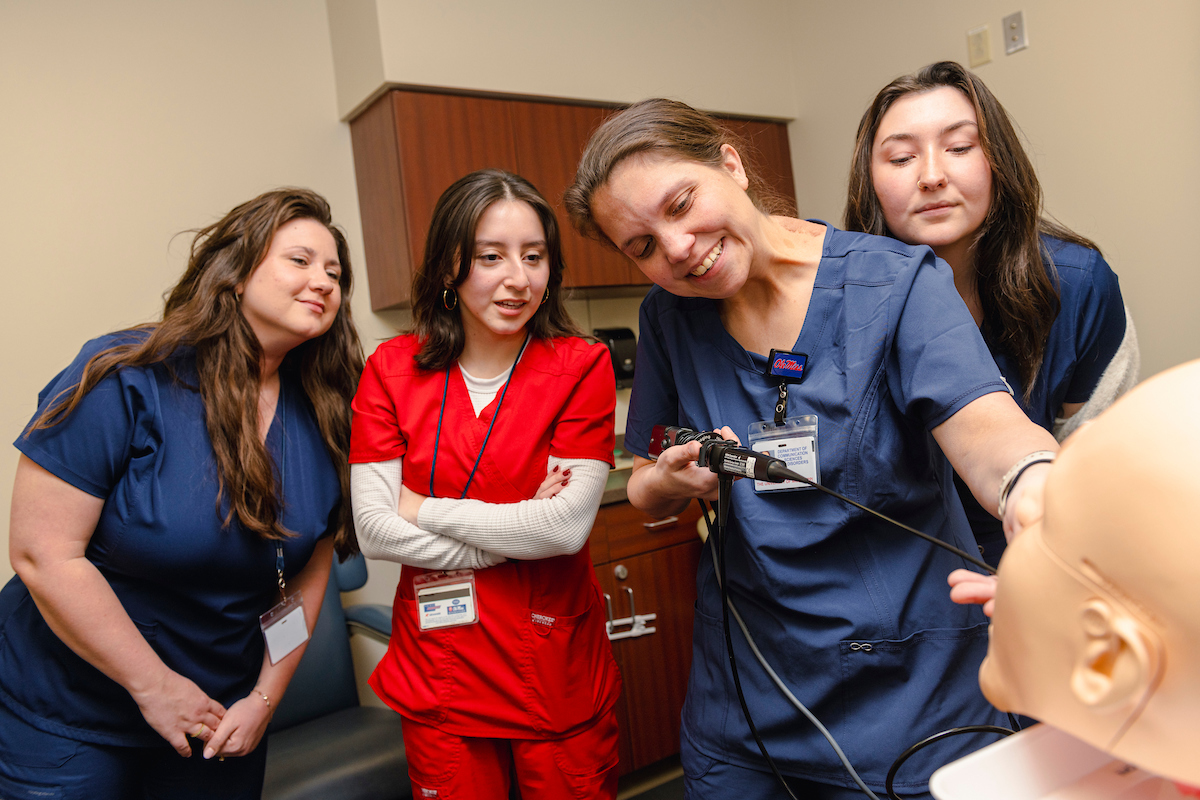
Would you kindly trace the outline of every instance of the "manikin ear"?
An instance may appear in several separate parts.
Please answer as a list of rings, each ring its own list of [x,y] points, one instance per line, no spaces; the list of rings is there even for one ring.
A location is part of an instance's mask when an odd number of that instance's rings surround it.
[[[1114,711],[1126,704],[1132,711],[1154,686],[1162,654],[1157,637],[1137,620],[1103,600],[1092,599],[1081,608],[1080,621],[1085,637],[1085,643],[1072,672],[1071,690],[1080,702],[1098,711]]]
[[[732,145],[728,144],[721,145],[721,151],[723,156],[722,165],[731,175],[740,187],[744,190],[748,189],[749,182],[740,155]]]

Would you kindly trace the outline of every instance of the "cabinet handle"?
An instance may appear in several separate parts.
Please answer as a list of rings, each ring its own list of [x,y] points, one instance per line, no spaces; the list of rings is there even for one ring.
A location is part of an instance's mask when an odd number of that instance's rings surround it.
[[[611,596],[606,593],[604,595],[607,607],[608,619],[606,627],[609,640],[616,640],[630,638],[636,638],[656,632],[656,628],[647,626],[646,622],[653,622],[656,618],[656,613],[641,615],[636,614],[633,589],[629,587],[622,587],[628,596],[630,617],[613,620],[612,614]],[[627,625],[631,627],[621,630],[614,630],[618,627]]]
[[[674,515],[652,522],[643,523],[643,527],[649,530],[653,530],[672,525],[678,522],[679,520],[678,516]]]

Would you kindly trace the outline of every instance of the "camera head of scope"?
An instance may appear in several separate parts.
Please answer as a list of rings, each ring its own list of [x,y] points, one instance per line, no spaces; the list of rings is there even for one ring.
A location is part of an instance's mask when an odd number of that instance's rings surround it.
[[[676,426],[655,425],[652,430],[652,434],[648,449],[649,454],[652,458],[656,458],[665,450],[674,445],[681,445],[696,441],[703,443],[727,441],[719,434],[711,431],[699,431]]]

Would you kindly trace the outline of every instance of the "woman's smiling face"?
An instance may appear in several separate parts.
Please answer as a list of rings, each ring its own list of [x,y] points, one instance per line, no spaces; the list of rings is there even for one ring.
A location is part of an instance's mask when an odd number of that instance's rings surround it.
[[[883,116],[874,139],[871,161],[871,178],[890,233],[908,244],[928,244],[954,267],[964,263],[974,237],[989,212],[992,195],[992,170],[980,144],[978,122],[974,108],[964,93],[950,86],[910,93],[896,100]]]
[[[627,157],[615,167],[607,181],[595,192],[592,202],[593,216],[601,231],[656,284],[674,294],[718,299],[732,296],[744,285],[754,253],[754,234],[761,216],[746,193],[748,182],[737,150],[725,145],[721,164],[714,166],[673,156],[645,152]]]

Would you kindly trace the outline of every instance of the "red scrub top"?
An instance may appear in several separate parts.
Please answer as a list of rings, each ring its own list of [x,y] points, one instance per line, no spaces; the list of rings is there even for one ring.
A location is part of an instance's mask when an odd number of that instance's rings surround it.
[[[369,680],[376,693],[397,712],[458,735],[505,738],[554,738],[586,725],[615,705],[621,681],[607,637],[602,596],[586,545],[579,553],[533,561],[510,561],[475,573],[479,623],[420,632],[412,579],[429,571],[404,565],[393,605],[393,630],[388,650]],[[406,334],[381,345],[369,359],[354,400],[350,463],[369,463],[403,457],[403,483],[412,490],[429,496],[435,438],[442,415],[432,496],[459,498],[491,425],[492,430],[466,497],[493,503],[511,503],[532,498],[545,476],[548,456],[613,462],[615,382],[607,349],[576,338],[532,339],[512,374],[500,410],[501,393],[476,417],[458,366],[440,372],[421,371],[413,360],[420,347],[414,336]]]

